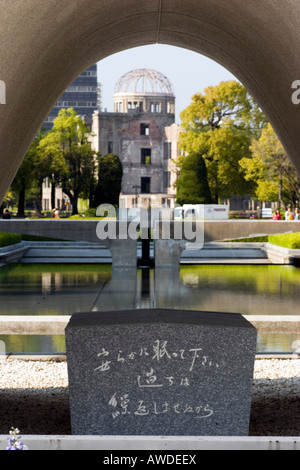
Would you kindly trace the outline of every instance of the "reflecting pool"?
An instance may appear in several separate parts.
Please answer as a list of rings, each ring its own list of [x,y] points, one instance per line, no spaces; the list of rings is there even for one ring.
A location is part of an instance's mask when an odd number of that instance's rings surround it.
[[[300,315],[299,295],[300,291],[300,269],[290,266],[264,265],[182,265],[180,270],[149,269],[124,269],[112,270],[111,265],[21,265],[13,264],[0,267],[0,315],[72,315],[74,312],[134,309],[153,307],[241,313],[245,315]],[[0,351],[19,353],[65,353],[64,336],[0,336]],[[272,335],[258,335],[257,352],[293,352],[293,343],[300,339],[298,335]]]
[[[70,315],[77,311],[93,310],[93,304],[97,299],[104,287],[111,280],[111,267],[106,265],[102,266],[90,265],[26,265],[10,264],[0,268],[0,315]]]
[[[193,307],[197,309],[223,311],[234,311],[247,315],[300,315],[300,269],[292,266],[274,265],[206,265],[204,266],[182,266],[181,271],[181,281],[192,293],[192,299]]]

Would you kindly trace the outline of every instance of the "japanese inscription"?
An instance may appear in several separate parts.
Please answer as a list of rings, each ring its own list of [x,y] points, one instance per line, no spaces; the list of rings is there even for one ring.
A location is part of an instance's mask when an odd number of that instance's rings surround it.
[[[144,400],[138,400],[132,404],[131,412],[129,410],[131,403],[129,394],[119,395],[118,397],[116,392],[109,401],[109,404],[112,408],[112,417],[116,418],[121,415],[131,414],[132,413],[137,416],[146,416],[150,414],[161,415],[168,413],[180,414],[183,415],[188,414],[193,415],[193,417],[197,419],[210,417],[213,413],[212,407],[208,404],[200,404],[193,406],[188,403],[178,403],[178,402],[171,404],[169,402],[165,401],[160,405],[155,401],[148,403],[144,402]]]
[[[217,368],[219,367],[218,363],[213,361],[206,354],[201,354],[202,348],[197,348],[181,349],[169,351],[167,348],[168,341],[156,340],[152,347],[152,353],[151,348],[145,347],[137,348],[136,350],[128,352],[127,353],[120,350],[114,355],[103,347],[97,356],[101,360],[101,364],[93,370],[104,372],[110,369],[113,365],[114,361],[123,363],[136,360],[140,357],[145,356],[151,358],[152,361],[160,362],[164,358],[171,360],[177,358],[189,362],[188,367],[189,373],[194,369],[195,363],[200,361],[201,365],[205,367],[209,367],[213,366]]]
[[[156,391],[158,395],[143,396],[139,397],[135,392],[133,397],[126,389],[126,383],[123,390],[116,390],[107,400],[107,404],[111,411],[112,419],[123,417],[130,414],[141,417],[152,414],[157,415],[189,415],[196,419],[208,418],[213,415],[213,408],[209,403],[203,402],[197,397],[193,400],[178,401],[175,397],[171,400],[164,398],[160,400],[159,391],[177,387],[186,389],[192,385],[195,375],[203,374],[207,368],[213,369],[217,372],[220,365],[201,347],[193,345],[191,347],[177,348],[172,347],[167,340],[158,339],[146,346],[137,346],[133,349],[126,350],[109,350],[102,346],[97,355],[98,364],[94,369],[94,373],[103,375],[113,373],[117,367],[124,367],[124,377],[126,377],[126,366],[134,366],[136,376],[134,381],[135,391]],[[161,367],[163,363],[165,367]]]
[[[159,309],[139,309],[139,310],[75,313],[66,330],[72,433],[80,435],[189,436],[218,436],[247,435],[249,431],[253,369],[256,349],[256,329],[239,314]]]

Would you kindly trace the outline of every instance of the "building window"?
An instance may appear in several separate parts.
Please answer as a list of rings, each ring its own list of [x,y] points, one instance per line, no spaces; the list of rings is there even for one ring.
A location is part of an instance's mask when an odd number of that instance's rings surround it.
[[[140,128],[140,134],[145,136],[149,136],[150,133],[149,128],[149,124],[147,124],[141,123]]]
[[[151,178],[149,177],[142,177],[141,180],[141,193],[144,194],[149,194],[151,191]]]
[[[150,107],[150,111],[151,113],[155,113],[160,114],[162,111],[162,106],[161,102],[157,102],[155,103],[151,103]]]
[[[108,154],[114,153],[113,152],[113,142],[109,141],[111,142],[108,142]]]
[[[51,187],[50,180],[47,176],[43,181],[43,184],[44,188],[49,188]]]
[[[170,199],[162,198],[162,206],[165,208],[170,208],[171,206]]]
[[[174,103],[172,103],[168,102],[167,105],[167,113],[170,114],[175,114],[175,108]]]
[[[163,174],[163,184],[164,188],[169,188],[170,186],[170,172],[166,171]]]
[[[151,149],[147,148],[142,148],[141,151],[141,164],[148,165],[152,164],[151,163]]]
[[[171,142],[164,142],[164,159],[166,160],[171,158],[172,152],[171,154],[172,150]]]
[[[45,210],[49,210],[49,200],[47,199],[43,199],[43,203],[42,203],[44,211]]]

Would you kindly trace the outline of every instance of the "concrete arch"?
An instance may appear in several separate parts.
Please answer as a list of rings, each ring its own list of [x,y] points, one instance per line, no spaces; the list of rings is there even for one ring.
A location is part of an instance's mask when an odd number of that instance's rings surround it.
[[[0,80],[6,84],[6,104],[0,104],[0,200],[2,200],[36,132],[55,102],[72,80],[92,64],[113,53],[141,45],[160,43],[183,47],[204,54],[223,65],[242,81],[259,103],[272,123],[290,157],[300,173],[300,106],[292,103],[292,83],[300,78],[300,4],[298,0],[252,0],[248,2],[240,0],[94,0],[28,0],[0,0]]]

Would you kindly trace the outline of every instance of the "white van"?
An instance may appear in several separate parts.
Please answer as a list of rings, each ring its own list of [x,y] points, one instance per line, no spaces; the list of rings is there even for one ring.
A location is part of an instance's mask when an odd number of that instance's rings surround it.
[[[210,220],[208,219],[217,220],[223,220],[229,218],[229,205],[206,205],[198,204],[194,205],[190,204],[186,204],[179,207],[174,208],[174,220],[182,220],[191,219],[198,220],[196,219],[203,220]]]

